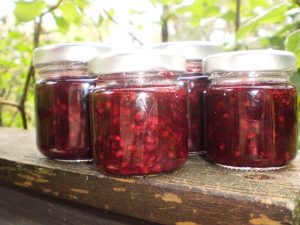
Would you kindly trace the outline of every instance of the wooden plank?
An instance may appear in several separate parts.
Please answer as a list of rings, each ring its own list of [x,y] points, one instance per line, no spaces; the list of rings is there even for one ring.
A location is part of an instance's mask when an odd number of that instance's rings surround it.
[[[3,225],[7,224],[9,225],[13,224],[15,225],[19,224],[26,225],[61,225],[65,224],[80,225],[125,225],[155,225],[152,223],[143,221],[127,217],[97,209],[69,202],[64,200],[56,199],[43,195],[27,191],[23,191],[18,188],[4,185],[0,185],[0,224]]]
[[[93,165],[81,163],[65,163],[48,160],[36,150],[33,132],[7,128],[0,128],[0,181],[6,183],[59,198],[149,221],[165,224],[187,225],[204,224],[251,224],[255,225],[266,224],[274,225],[283,224],[300,224],[300,206],[299,201],[300,179],[300,156],[283,170],[270,172],[248,172],[228,170],[215,166],[198,157],[191,157],[183,168],[175,173],[144,178],[121,178],[102,175]]]

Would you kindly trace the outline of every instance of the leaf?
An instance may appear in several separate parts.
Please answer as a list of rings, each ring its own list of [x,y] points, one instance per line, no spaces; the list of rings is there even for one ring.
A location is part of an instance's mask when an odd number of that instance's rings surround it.
[[[19,39],[23,37],[22,33],[21,33],[17,31],[10,31],[8,34],[10,39]]]
[[[82,9],[83,9],[91,2],[88,0],[73,0],[76,5],[77,5]]]
[[[67,32],[69,28],[69,23],[67,23],[65,19],[62,17],[57,16],[53,13],[51,13],[53,17],[55,20],[56,24],[59,29],[62,34],[63,32],[63,34]]]
[[[297,57],[297,63],[298,69],[300,66],[300,29],[297,30],[288,35],[285,41],[285,49],[295,53]]]
[[[269,38],[270,47],[274,49],[284,49],[284,39],[281,37],[278,36],[274,36]]]
[[[248,5],[250,10],[252,10],[256,8],[257,7],[269,7],[270,3],[268,0],[248,0]]]
[[[76,22],[74,23],[80,22],[80,16],[77,10],[75,5],[73,3],[69,2],[63,2],[59,8],[62,14],[62,17],[66,20],[64,21],[71,22]]]
[[[34,19],[38,16],[40,15],[47,5],[44,1],[40,0],[28,1],[19,0],[21,1],[16,2],[14,13],[17,19],[18,20],[24,22],[30,21]]]
[[[241,6],[241,10],[243,17],[249,17],[255,15],[255,13],[254,13],[257,8],[270,9],[274,1],[262,0],[243,0]],[[234,4],[233,8],[230,9],[235,10],[236,10],[236,4]],[[235,2],[234,0],[233,2]]]
[[[288,35],[285,42],[285,48],[288,50],[296,53],[296,52],[300,51],[300,29],[297,30]]]
[[[236,38],[239,39],[241,39],[246,36],[247,33],[249,33],[253,32],[256,28],[258,24],[256,23],[248,23],[250,24],[246,24],[241,26],[240,27],[238,30]]]
[[[287,11],[286,14],[288,16],[292,16],[296,15],[300,13],[300,8],[296,7],[298,8],[293,8]]]
[[[295,30],[298,25],[299,21],[296,20],[291,23],[284,25],[275,35],[279,36],[281,35],[285,35],[283,34],[288,33],[292,30]]]
[[[287,5],[286,3],[282,3],[277,5],[276,5],[270,9],[263,13],[262,13],[255,17],[250,19],[246,23],[242,24],[237,33],[237,39],[241,39],[246,36],[246,34],[250,33],[256,29],[259,24],[266,24],[282,22],[285,18],[286,17],[285,13],[287,9]]]
[[[275,35],[271,37],[265,37],[259,38],[259,41],[262,47],[265,48],[280,49],[284,49],[284,39],[282,37]]]
[[[204,9],[204,5],[203,0],[195,0],[194,3],[187,7],[186,10],[189,10],[193,15],[194,16],[203,17],[204,15],[205,10]]]
[[[136,12],[136,10],[131,8],[130,9],[129,11],[130,15],[134,15]]]
[[[154,4],[158,4],[156,3],[160,4],[165,5],[170,5],[181,4],[183,0],[152,0],[153,5]]]
[[[219,14],[221,10],[221,8],[219,6],[215,5],[209,5],[203,4],[202,8],[203,7],[204,14],[203,12],[203,18],[213,17]]]
[[[294,74],[290,77],[290,81],[295,84],[295,85],[297,88],[298,95],[300,95],[300,71],[298,70],[297,72],[293,73]],[[298,104],[300,100],[300,99],[299,97],[298,100]],[[298,109],[298,113],[300,112]]]
[[[228,11],[222,15],[222,18],[228,22],[230,21],[234,21],[235,19],[235,12],[232,10],[230,10]]]
[[[137,27],[139,31],[143,31],[144,26],[142,25],[144,24],[138,24]]]

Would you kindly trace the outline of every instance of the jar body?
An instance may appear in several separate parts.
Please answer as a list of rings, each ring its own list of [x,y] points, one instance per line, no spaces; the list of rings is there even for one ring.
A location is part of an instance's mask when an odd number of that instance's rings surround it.
[[[213,80],[207,89],[206,98],[206,130],[207,152],[208,158],[215,163],[220,165],[242,169],[274,169],[282,167],[288,163],[295,157],[297,148],[297,95],[295,87],[286,80],[274,80],[268,79],[255,79],[237,80],[233,82],[228,82]]]
[[[158,85],[154,82],[139,85],[134,84],[128,85],[128,80],[124,83],[121,81],[110,86],[105,84],[100,87],[96,87],[91,93],[91,107],[93,139],[94,160],[100,171],[110,174],[121,175],[142,175],[164,173],[173,171],[180,168],[185,162],[187,158],[187,129],[186,106],[186,94],[184,89],[176,85],[176,81],[172,84]]]
[[[183,82],[187,92],[187,106],[188,128],[188,151],[190,155],[197,154],[201,154],[205,153],[205,148],[204,125],[204,95],[207,86],[209,82],[207,75],[203,73],[202,68],[202,61],[187,61],[187,71],[182,76],[179,80]]]
[[[72,70],[67,72],[68,76],[52,76],[55,75],[62,75],[67,71],[55,71],[47,72],[43,74],[46,78],[37,82],[35,86],[35,101],[36,123],[37,145],[39,150],[46,156],[51,159],[71,161],[90,161],[92,158],[92,154],[90,140],[89,113],[89,107],[88,94],[91,88],[95,86],[95,79],[86,76],[86,70],[79,74]],[[77,76],[71,76],[74,72]]]

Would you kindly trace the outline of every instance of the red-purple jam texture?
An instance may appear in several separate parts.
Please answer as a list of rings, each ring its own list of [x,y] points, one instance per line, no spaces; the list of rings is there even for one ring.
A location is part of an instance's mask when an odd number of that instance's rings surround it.
[[[124,89],[94,90],[91,94],[91,105],[93,137],[94,160],[101,172],[118,175],[143,175],[170,172],[179,168],[184,164],[187,158],[187,129],[186,106],[186,93],[184,89],[173,86],[171,87],[149,87],[137,88],[133,87]]]
[[[297,96],[295,87],[288,83],[251,83],[253,84],[217,85],[212,85],[207,89],[206,100],[206,116],[207,154],[209,159],[216,163],[229,166],[240,167],[255,167],[259,168],[272,167],[280,167],[285,165],[295,157],[297,146],[297,120],[296,116],[297,102]]]
[[[70,160],[84,160],[92,158],[92,153],[90,145],[89,111],[88,97],[88,93],[95,83],[95,79],[85,78],[78,78],[74,79],[68,78],[61,78],[49,80],[41,81],[36,84],[35,91],[36,122],[37,136],[37,145],[39,150],[46,156],[53,159]]]
[[[188,142],[189,148],[189,153],[197,153],[205,151],[204,140],[204,93],[205,89],[208,84],[207,76],[205,76],[201,73],[188,73],[190,74],[185,74],[182,78],[185,84],[185,88],[187,89],[187,100],[188,130],[189,138]]]

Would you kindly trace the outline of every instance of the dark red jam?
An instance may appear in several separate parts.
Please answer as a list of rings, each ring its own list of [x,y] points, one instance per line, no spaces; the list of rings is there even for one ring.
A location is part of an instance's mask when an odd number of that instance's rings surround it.
[[[189,153],[202,153],[205,151],[204,140],[204,93],[209,81],[208,80],[207,76],[202,73],[189,73],[184,75],[179,79],[183,81],[187,90],[187,104],[188,126],[188,133],[189,137],[188,144],[188,149]]]
[[[61,77],[61,78],[45,80],[37,83],[35,89],[37,140],[38,149],[46,156],[53,159],[68,160],[85,160],[92,159],[92,153],[90,145],[89,111],[88,94],[90,90],[95,84],[95,79],[87,78],[67,78]]]
[[[207,137],[207,154],[209,159],[218,164],[235,167],[250,167],[255,168],[282,167],[292,160],[296,156],[297,142],[297,120],[296,116],[297,100],[297,96],[295,87],[288,83],[251,83],[253,84],[216,85],[212,85],[207,89],[206,100],[206,119],[207,123],[206,127]]]
[[[143,87],[117,88],[112,88],[108,90],[94,89],[91,95],[91,104],[94,156],[94,160],[100,171],[111,174],[120,175],[143,175],[170,172],[180,168],[185,162],[187,158],[187,129],[186,106],[186,93],[184,89],[174,86],[168,87]]]

